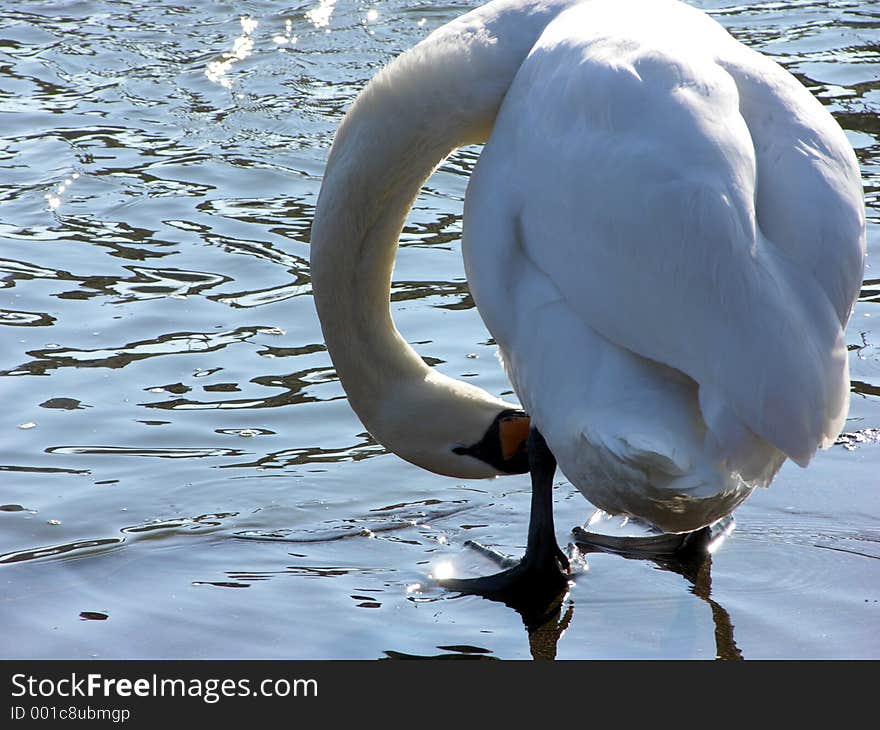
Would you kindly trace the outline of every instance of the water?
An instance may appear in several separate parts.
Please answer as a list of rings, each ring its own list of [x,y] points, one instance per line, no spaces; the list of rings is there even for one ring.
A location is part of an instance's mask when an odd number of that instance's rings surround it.
[[[597,657],[880,657],[880,443],[880,327],[880,276],[870,266],[880,250],[880,123],[880,9],[872,2],[701,2],[742,40],[777,58],[811,88],[844,125],[862,164],[869,214],[869,278],[848,331],[853,383],[849,438],[818,457],[807,472],[787,464],[771,488],[756,494],[737,512],[737,529],[699,572],[686,574],[646,561],[591,554],[558,615],[529,637],[518,614],[500,603],[446,594],[430,585],[430,573],[487,573],[489,565],[462,546],[471,537],[517,555],[524,545],[529,497],[526,477],[467,483],[427,474],[374,444],[349,409],[325,351],[309,292],[308,231],[332,134],[354,95],[382,64],[476,2],[192,2],[180,5],[87,1],[4,3],[0,47],[0,339],[0,582],[0,657],[216,657],[379,658],[388,656]],[[405,231],[392,294],[400,331],[438,368],[502,395],[510,390],[468,294],[459,253],[462,198],[477,149],[455,154],[428,182]],[[559,537],[593,511],[569,484],[559,481],[555,496]]]

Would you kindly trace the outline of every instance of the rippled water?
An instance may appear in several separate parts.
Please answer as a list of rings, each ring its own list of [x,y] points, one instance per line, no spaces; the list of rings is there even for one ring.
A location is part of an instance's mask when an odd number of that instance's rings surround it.
[[[486,572],[488,565],[462,546],[471,537],[518,554],[525,538],[529,494],[526,477],[467,483],[431,475],[403,462],[372,441],[349,409],[327,356],[312,304],[307,263],[310,222],[332,133],[357,91],[384,62],[477,2],[196,1],[183,4],[76,1],[5,3],[0,38],[0,379],[0,624],[0,657],[217,657],[364,658],[408,655],[608,657],[880,657],[880,430],[880,274],[869,267],[880,251],[880,9],[875,2],[703,2],[739,39],[777,58],[829,106],[847,131],[862,164],[869,218],[868,280],[848,331],[853,381],[849,435],[805,471],[786,465],[771,489],[755,494],[737,513],[737,528],[708,564],[693,572],[609,555],[591,555],[557,616],[529,637],[518,614],[501,604],[443,594],[426,580],[431,571]],[[476,148],[456,153],[428,182],[405,231],[392,294],[400,331],[438,368],[500,394],[510,390],[466,289],[460,256],[461,204]],[[592,508],[562,481],[555,492],[559,534],[586,519]]]

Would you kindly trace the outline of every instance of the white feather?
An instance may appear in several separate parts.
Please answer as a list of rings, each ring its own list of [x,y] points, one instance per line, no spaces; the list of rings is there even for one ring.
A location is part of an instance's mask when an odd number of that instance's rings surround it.
[[[479,439],[507,403],[431,371],[397,332],[388,313],[389,282],[400,229],[422,182],[452,148],[487,141],[470,182],[465,208],[463,248],[470,286],[481,316],[497,342],[516,394],[547,441],[565,475],[600,509],[640,517],[667,531],[691,531],[728,514],[758,485],[768,485],[787,457],[805,467],[818,448],[829,445],[842,427],[848,408],[848,364],[843,332],[861,283],[865,254],[863,193],[855,155],[835,120],[796,79],[772,61],[740,44],[706,14],[674,0],[496,0],[444,26],[377,75],[347,114],[333,145],[312,231],[312,273],[315,299],[332,359],[354,407],[374,436],[403,457],[439,473],[467,477],[495,475],[494,468],[453,448]]]
[[[599,0],[574,6],[550,23],[516,74],[472,178],[466,203],[464,248],[468,277],[478,308],[499,346],[515,389],[570,480],[602,510],[635,514],[671,531],[689,530],[728,512],[756,486],[768,484],[787,456],[803,466],[839,433],[848,405],[848,372],[843,330],[860,283],[864,246],[860,180],[854,154],[833,119],[799,83],[772,62],[737,43],[708,16],[675,2],[622,3]]]

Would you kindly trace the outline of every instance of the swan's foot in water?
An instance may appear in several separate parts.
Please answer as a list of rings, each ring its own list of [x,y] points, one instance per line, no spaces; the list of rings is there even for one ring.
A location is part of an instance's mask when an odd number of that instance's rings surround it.
[[[437,582],[447,589],[501,601],[515,607],[545,601],[549,603],[567,588],[569,580],[569,559],[557,544],[553,518],[552,483],[556,468],[556,461],[540,433],[533,428],[528,439],[528,451],[532,488],[531,510],[527,546],[524,557],[517,563],[494,575],[470,579],[446,579]],[[502,565],[508,565],[513,561],[495,551],[472,542],[473,547]]]
[[[711,552],[733,531],[735,524],[733,517],[729,515],[708,526],[689,533],[663,533],[647,526],[641,535],[623,535],[589,531],[579,527],[573,529],[572,534],[576,547],[584,553],[598,552],[613,553],[629,558],[640,558],[657,560],[691,558]],[[587,526],[592,526],[597,517],[604,513],[597,513]],[[610,516],[604,515],[604,519],[609,520]]]
[[[466,540],[464,545],[492,561],[496,563],[500,568],[507,569],[518,566],[522,560],[507,555],[493,548],[472,540]],[[556,557],[564,569],[570,568],[569,558],[564,551],[557,547]],[[554,546],[555,544],[555,535],[554,537]]]

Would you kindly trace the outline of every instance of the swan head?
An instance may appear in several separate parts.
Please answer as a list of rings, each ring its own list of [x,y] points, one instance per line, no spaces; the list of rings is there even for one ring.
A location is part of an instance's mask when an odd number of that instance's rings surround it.
[[[524,473],[529,471],[526,443],[530,427],[529,417],[515,406],[495,398],[481,389],[449,378],[431,369],[421,378],[396,382],[396,387],[383,398],[368,405],[351,398],[352,404],[374,438],[403,459],[438,474],[469,479]]]
[[[491,466],[501,474],[521,474],[529,471],[528,453],[526,446],[530,428],[530,419],[522,410],[509,408],[499,412],[481,439],[469,446],[459,445],[452,448],[454,454],[471,457]]]

